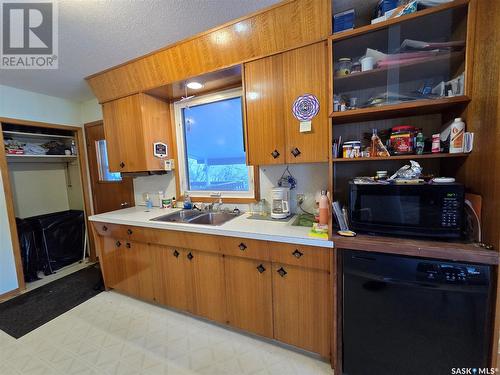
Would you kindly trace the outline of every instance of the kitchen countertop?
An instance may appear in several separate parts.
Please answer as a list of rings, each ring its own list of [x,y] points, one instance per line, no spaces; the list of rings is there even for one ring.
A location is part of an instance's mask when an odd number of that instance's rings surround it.
[[[292,219],[287,222],[276,222],[264,220],[258,220],[248,219],[249,214],[244,214],[219,226],[203,225],[183,223],[173,223],[154,221],[150,219],[178,211],[180,209],[161,209],[157,207],[149,209],[143,206],[138,206],[91,216],[89,216],[90,221],[127,225],[160,229],[174,230],[226,236],[270,241],[333,248],[333,242],[328,240],[308,237],[309,227],[291,226],[295,219]]]

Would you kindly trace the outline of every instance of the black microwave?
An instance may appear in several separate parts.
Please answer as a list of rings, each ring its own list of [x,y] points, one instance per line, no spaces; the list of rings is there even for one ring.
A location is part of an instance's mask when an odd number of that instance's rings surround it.
[[[366,232],[391,235],[403,235],[442,238],[461,238],[464,218],[464,186],[458,183],[440,184],[407,184],[403,185],[397,184],[356,184],[349,182],[349,216],[352,229],[358,232]]]

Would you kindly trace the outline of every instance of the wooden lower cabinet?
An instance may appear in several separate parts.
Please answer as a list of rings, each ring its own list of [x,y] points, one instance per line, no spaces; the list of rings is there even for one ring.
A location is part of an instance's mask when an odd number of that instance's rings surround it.
[[[319,354],[324,357],[330,357],[330,336],[331,332],[329,322],[331,321],[329,273],[325,271],[273,263],[272,281],[273,289],[274,333],[275,339]]]
[[[192,312],[197,315],[219,322],[226,323],[226,295],[224,277],[224,260],[222,255],[197,251],[188,251],[186,256],[189,266],[189,271],[192,282],[192,287],[193,307]]]
[[[330,344],[332,314],[329,265],[325,265],[328,250],[320,248],[292,247],[270,245],[266,242],[245,242],[245,248],[233,239],[228,242],[221,241],[221,252],[194,250],[112,237],[108,235],[99,235],[96,242],[99,247],[99,255],[106,286],[142,300],[151,301],[241,329],[262,336],[275,339],[321,355],[326,358],[330,357]],[[299,250],[302,256],[293,255]]]
[[[272,268],[270,263],[257,260],[226,256],[224,259],[225,267],[225,276],[227,300],[228,324],[238,328],[252,332],[256,334],[271,338],[273,337],[272,287],[271,276]]]
[[[189,272],[186,255],[187,251],[183,249],[157,245],[150,245],[153,264],[153,272],[155,281],[154,288],[155,299],[161,304],[166,305],[181,310],[192,312],[191,294],[192,284],[188,276]]]

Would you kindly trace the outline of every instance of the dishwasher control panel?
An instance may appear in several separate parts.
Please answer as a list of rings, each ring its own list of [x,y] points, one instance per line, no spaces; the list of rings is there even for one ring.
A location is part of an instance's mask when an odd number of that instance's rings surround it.
[[[488,283],[488,273],[479,266],[463,264],[452,264],[428,262],[420,262],[417,266],[417,280],[420,281],[458,284],[479,285],[484,285]]]

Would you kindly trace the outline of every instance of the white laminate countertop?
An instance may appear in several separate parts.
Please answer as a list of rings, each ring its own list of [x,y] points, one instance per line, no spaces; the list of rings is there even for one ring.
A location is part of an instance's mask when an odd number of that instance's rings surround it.
[[[161,209],[157,207],[149,209],[143,206],[138,206],[91,216],[90,215],[89,221],[112,223],[117,224],[139,226],[151,228],[183,231],[227,236],[271,241],[333,248],[333,241],[309,237],[308,234],[311,228],[296,226],[292,226],[294,219],[289,220],[288,222],[248,219],[249,214],[243,214],[219,226],[204,225],[181,223],[171,223],[155,221],[151,221],[152,218],[168,214],[180,210],[178,209]]]

